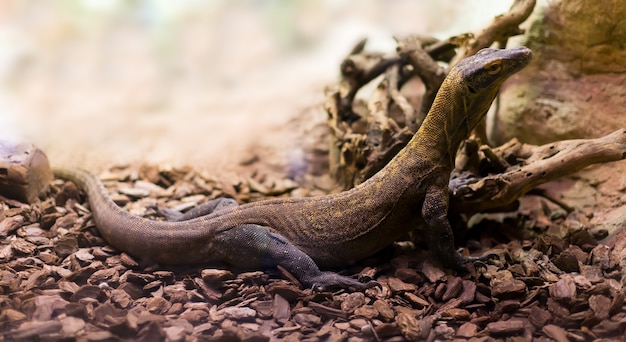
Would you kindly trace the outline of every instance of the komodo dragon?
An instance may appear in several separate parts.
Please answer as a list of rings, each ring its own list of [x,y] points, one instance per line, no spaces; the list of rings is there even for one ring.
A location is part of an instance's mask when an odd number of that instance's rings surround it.
[[[245,268],[273,268],[281,266],[296,277],[303,285],[317,289],[340,287],[361,290],[378,284],[374,281],[362,283],[352,278],[317,268],[345,266],[371,255],[392,243],[417,227],[425,225],[426,242],[445,266],[459,268],[472,259],[461,255],[456,249],[447,215],[449,197],[448,185],[458,146],[486,114],[502,83],[510,76],[524,67],[533,55],[527,47],[509,49],[484,49],[454,66],[444,81],[424,122],[407,146],[377,174],[357,187],[341,193],[309,198],[283,198],[238,205],[232,200],[220,199],[210,201],[181,217],[181,222],[156,221],[132,215],[114,203],[99,180],[86,170],[55,169],[56,176],[73,182],[87,193],[95,224],[105,240],[120,250],[140,258],[167,264],[191,264],[218,261]]]

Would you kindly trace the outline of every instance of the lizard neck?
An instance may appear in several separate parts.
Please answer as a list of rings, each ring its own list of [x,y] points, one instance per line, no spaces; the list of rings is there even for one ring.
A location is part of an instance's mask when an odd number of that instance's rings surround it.
[[[398,189],[412,189],[416,191],[421,191],[421,184],[432,177],[447,177],[453,168],[457,150],[460,143],[466,138],[473,127],[468,116],[465,90],[454,82],[446,79],[442,85],[432,105],[430,110],[418,131],[404,148],[381,170],[364,184],[364,189],[371,185],[377,194],[398,193]],[[383,189],[396,189],[396,191],[388,191]]]
[[[469,108],[466,99],[465,89],[447,79],[442,85],[424,121],[418,131],[406,146],[403,163],[413,160],[424,159],[428,162],[451,169],[453,168],[457,150],[461,142],[466,139],[478,121],[476,117],[482,118],[483,113],[468,113]]]
[[[453,169],[457,151],[460,144],[469,137],[471,132],[485,116],[497,94],[501,82],[495,82],[491,87],[484,89],[478,94],[470,93],[459,79],[460,75],[456,74],[445,79],[421,127],[407,145],[405,157],[409,160],[424,158],[433,163]]]

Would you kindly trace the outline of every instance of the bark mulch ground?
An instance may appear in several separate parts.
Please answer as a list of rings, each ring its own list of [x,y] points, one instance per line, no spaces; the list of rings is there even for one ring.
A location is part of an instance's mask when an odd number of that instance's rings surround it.
[[[231,270],[225,267],[202,265],[175,268],[144,263],[106,244],[92,222],[88,204],[72,184],[55,180],[47,197],[31,205],[3,198],[0,203],[0,335],[6,340],[64,340],[97,341],[119,340],[172,341],[218,340],[225,341],[260,341],[275,340],[306,341],[503,340],[586,341],[600,339],[624,339],[626,323],[623,288],[625,255],[597,242],[602,232],[587,230],[587,216],[575,211],[569,213],[539,200],[540,210],[519,210],[516,215],[504,217],[486,215],[473,224],[463,245],[479,252],[487,251],[495,255],[483,266],[461,274],[442,269],[421,248],[420,243],[400,242],[379,254],[343,271],[365,279],[374,278],[383,286],[360,292],[316,292],[301,287],[276,270]],[[305,196],[323,194],[324,190],[303,188],[288,180],[250,179],[226,182],[190,169],[145,166],[138,168],[115,168],[101,176],[115,201],[134,214],[156,219],[154,210],[145,208],[153,204],[184,210],[210,198],[228,195],[243,203],[278,196]]]

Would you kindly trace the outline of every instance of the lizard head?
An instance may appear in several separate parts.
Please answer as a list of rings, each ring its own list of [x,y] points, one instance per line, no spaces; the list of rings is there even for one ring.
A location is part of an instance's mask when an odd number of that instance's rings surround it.
[[[473,56],[464,59],[452,68],[448,77],[455,82],[457,87],[461,87],[460,92],[464,101],[467,128],[471,131],[485,115],[503,82],[509,77],[523,68],[528,64],[532,56],[532,51],[524,46],[510,49],[482,49]]]

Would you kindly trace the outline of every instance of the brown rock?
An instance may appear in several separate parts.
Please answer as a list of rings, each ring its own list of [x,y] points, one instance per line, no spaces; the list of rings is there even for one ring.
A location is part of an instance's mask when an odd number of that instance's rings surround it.
[[[133,258],[129,255],[125,253],[121,253],[120,256],[120,260],[122,264],[123,265],[128,268],[135,268],[139,266],[138,262]]]
[[[569,317],[570,313],[568,309],[552,298],[550,297],[547,301],[547,308],[550,313],[553,314],[554,317],[563,319]]]
[[[253,320],[256,316],[256,311],[250,308],[246,307],[226,307],[219,310],[217,315],[223,316],[228,319],[236,321],[249,321]]]
[[[87,318],[87,311],[85,305],[81,303],[68,303],[65,307],[64,309],[67,316],[79,317],[84,319]]]

